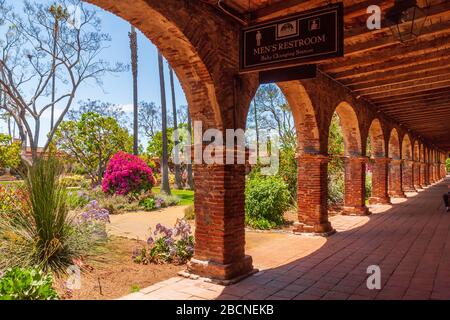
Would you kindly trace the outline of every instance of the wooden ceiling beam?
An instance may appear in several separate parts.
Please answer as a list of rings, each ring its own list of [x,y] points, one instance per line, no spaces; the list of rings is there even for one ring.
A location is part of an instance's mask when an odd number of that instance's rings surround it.
[[[432,113],[438,110],[439,111],[446,111],[450,113],[449,107],[450,105],[448,102],[442,102],[444,103],[439,103],[432,106],[427,107],[426,109],[417,110],[412,110],[410,109],[406,110],[402,108],[400,109],[379,109],[383,112],[388,113],[391,115],[404,115],[405,111],[409,111],[409,114],[413,117],[417,115],[423,115]],[[408,116],[405,116],[404,119],[408,119]],[[442,115],[437,114],[436,116],[440,116]]]
[[[368,30],[367,26],[365,25],[358,24],[358,27],[350,28],[345,33],[345,39],[356,38],[365,38],[369,35],[374,35],[380,33],[386,33],[391,31],[387,24],[384,18],[384,13],[382,16],[382,28],[373,30]],[[450,9],[450,4],[447,0],[443,0],[443,2],[434,5],[430,7],[427,18],[431,20],[437,17],[447,14]],[[422,21],[423,19],[422,17],[421,19],[417,19],[417,21]],[[393,1],[390,2],[393,4]]]
[[[390,103],[379,105],[378,107],[383,110],[388,110],[391,108],[397,108],[408,107],[415,108],[419,106],[425,106],[434,105],[432,104],[436,102],[445,103],[449,103],[450,106],[450,98],[448,95],[447,97],[443,96],[437,96],[439,97],[435,97],[426,99],[419,99],[397,103]]]
[[[392,89],[413,86],[416,84],[421,85],[423,82],[432,83],[438,82],[442,80],[450,79],[450,66],[440,69],[429,71],[413,75],[407,75],[391,79],[376,82],[372,82],[369,84],[349,85],[350,89],[355,92],[361,92],[378,89],[387,88],[387,89],[392,88]]]
[[[391,46],[395,43],[402,45],[398,39],[395,39],[391,33],[386,34],[370,40],[359,42],[353,45],[349,45],[345,46],[345,56],[350,56],[366,52]],[[450,33],[450,20],[443,23],[431,25],[431,26],[424,27],[419,38],[422,40],[432,37],[442,35],[446,35]]]
[[[341,84],[348,85],[369,85],[373,83],[377,83],[379,81],[385,81],[389,79],[395,80],[401,77],[408,76],[412,77],[419,76],[424,73],[434,71],[445,69],[450,66],[450,55],[447,59],[437,60],[430,63],[418,64],[414,66],[396,69],[389,72],[384,71],[376,73],[371,76],[367,76],[363,77],[349,79],[339,80]]]
[[[382,94],[382,93],[391,92],[395,93],[403,90],[407,90],[404,92],[415,92],[416,90],[420,90],[420,88],[430,88],[434,86],[439,86],[446,85],[450,86],[450,74],[443,74],[445,75],[440,75],[424,81],[420,80],[413,80],[407,83],[394,84],[384,85],[371,89],[364,89],[355,91],[355,93],[362,96]]]
[[[410,99],[405,99],[397,101],[390,101],[381,103],[376,106],[380,107],[386,107],[402,105],[406,105],[425,104],[433,101],[440,100],[445,100],[450,96],[448,92],[447,94],[440,94],[424,96],[414,97]]]
[[[353,68],[345,71],[339,72],[330,72],[329,75],[338,80],[347,79],[364,78],[369,75],[376,74],[385,74],[389,71],[412,67],[427,63],[439,61],[446,58],[450,56],[450,47],[442,50],[437,49],[433,52],[427,53],[429,54],[423,56],[418,60],[416,56],[406,58],[392,57],[388,60],[373,64],[364,66],[356,66]]]
[[[404,46],[399,46],[398,44],[394,44],[389,47],[375,50],[370,52],[355,56],[332,59],[329,60],[325,63],[320,64],[321,69],[326,72],[330,72],[334,73],[347,70],[352,69],[356,66],[362,66],[389,61],[394,56],[401,58],[416,57],[430,54],[438,50],[438,48],[445,49],[450,49],[450,35],[439,37],[433,40],[419,41],[414,42],[414,45]]]
[[[439,88],[438,89],[434,89],[426,91],[423,91],[415,93],[410,93],[398,96],[394,98],[390,97],[383,98],[377,99],[372,99],[372,101],[376,104],[380,104],[392,102],[402,101],[409,98],[423,97],[427,97],[431,95],[442,94],[450,93],[450,88],[445,89]]]
[[[421,88],[412,89],[410,88],[397,90],[395,91],[389,91],[380,93],[376,93],[366,94],[363,96],[371,96],[371,98],[369,99],[380,98],[390,97],[393,98],[402,95],[416,93],[414,92],[419,92],[437,89],[449,89],[450,87],[450,79],[447,79],[447,81],[443,83],[436,84],[430,85],[426,85]]]

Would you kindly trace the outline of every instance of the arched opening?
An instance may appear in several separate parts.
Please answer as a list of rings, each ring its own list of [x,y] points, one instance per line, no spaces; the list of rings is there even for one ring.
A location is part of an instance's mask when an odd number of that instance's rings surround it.
[[[402,190],[406,192],[413,192],[417,190],[415,190],[413,180],[414,182],[413,159],[413,150],[411,140],[408,134],[405,134],[403,138],[402,145],[402,161],[403,159],[402,166]]]
[[[396,128],[393,128],[390,135],[388,151],[388,157],[390,158],[389,173],[389,195],[392,197],[404,198],[406,196],[402,190],[402,181],[401,160],[401,156],[400,141],[398,132]]]
[[[271,176],[263,178],[250,174],[247,178],[247,186],[255,187],[252,179],[261,179],[262,183],[270,183],[277,184],[277,179],[281,179],[288,188],[292,204],[297,206],[296,212],[290,210],[284,216],[288,223],[295,222],[293,230],[301,232],[327,232],[331,230],[327,217],[326,203],[323,203],[321,184],[323,180],[320,175],[326,164],[325,157],[319,154],[320,147],[319,136],[314,109],[304,87],[297,81],[261,85],[257,91],[255,97],[250,106],[250,110],[247,117],[247,129],[253,129],[250,135],[256,140],[259,147],[258,157],[266,156],[266,143],[269,129],[277,135],[278,141],[270,141],[271,149],[275,142],[279,148],[279,160],[279,169]],[[310,170],[317,170],[320,176],[312,176],[317,180],[311,181]],[[258,158],[259,167],[264,162],[262,158]],[[310,189],[311,184],[318,185],[318,188]],[[318,205],[313,207],[310,201],[316,201]],[[247,199],[247,203],[251,203],[251,199]],[[256,170],[260,170],[257,165]],[[247,192],[252,191],[247,188]],[[249,209],[247,205],[247,214]]]
[[[301,82],[296,81],[278,83],[288,102],[291,108],[295,126],[297,138],[297,150],[296,154],[297,160],[297,200],[298,222],[295,227],[295,231],[302,232],[328,233],[333,232],[331,225],[328,220],[327,197],[327,156],[320,153],[321,149],[321,145],[316,116],[316,111],[307,92]]]
[[[251,103],[247,117],[246,136],[247,147],[251,150],[250,161],[246,171],[246,226],[255,229],[275,229],[288,228],[292,223],[297,221],[295,206],[297,201],[297,165],[296,161],[297,139],[292,109],[283,93],[275,83],[260,85]],[[279,155],[278,168],[273,160]]]
[[[417,190],[421,189],[421,185],[420,181],[421,177],[420,166],[420,144],[418,140],[415,140],[413,146],[413,161],[414,159],[413,168],[413,176],[414,188]]]
[[[370,125],[366,149],[366,154],[369,158],[369,164],[366,171],[366,197],[370,196],[369,203],[374,204],[389,204],[390,202],[387,192],[388,170],[388,161],[386,154],[385,147],[386,143],[381,123],[378,119],[374,119]]]
[[[207,129],[216,129],[224,131],[229,128],[242,128],[243,123],[234,123],[234,119],[246,119],[238,114],[246,108],[235,107],[236,97],[233,80],[235,62],[238,60],[237,40],[238,32],[230,32],[230,36],[219,43],[213,39],[210,29],[220,29],[225,25],[230,28],[226,20],[217,15],[212,8],[202,2],[188,3],[183,1],[173,0],[160,1],[152,0],[147,1],[139,0],[133,2],[117,0],[87,0],[87,1],[119,16],[134,25],[153,43],[167,60],[178,78],[185,94],[192,122],[201,121],[201,127],[196,135],[202,135]],[[222,280],[231,279],[253,271],[251,257],[245,255],[244,189],[245,185],[245,165],[227,166],[223,164],[207,165],[203,162],[193,164],[195,192],[194,200],[195,206],[195,244],[194,257],[188,265],[188,271],[198,275]],[[199,142],[194,151],[195,155],[203,153],[203,143]],[[210,52],[219,52],[222,46],[228,48],[226,54],[215,54],[212,60]],[[243,105],[247,104],[245,92],[238,101]],[[208,29],[204,28],[205,19],[209,22]],[[192,19],[193,16],[203,17],[203,19]],[[233,110],[239,110],[237,117]]]
[[[328,140],[328,151],[330,158],[328,173],[329,201],[337,208],[343,205],[343,214],[362,215],[369,213],[365,203],[365,158],[362,157],[361,136],[358,119],[355,111],[352,106],[345,102],[341,102],[337,107],[330,121]]]

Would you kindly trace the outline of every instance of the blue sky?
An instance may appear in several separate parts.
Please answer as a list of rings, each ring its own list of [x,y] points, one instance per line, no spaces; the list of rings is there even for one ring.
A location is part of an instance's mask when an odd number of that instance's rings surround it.
[[[72,108],[76,109],[79,101],[88,99],[105,101],[121,105],[125,111],[131,111],[133,94],[132,89],[132,80],[131,71],[117,74],[108,74],[103,79],[103,85],[100,89],[95,83],[86,83],[78,90],[75,101],[76,101]],[[156,105],[160,105],[160,98],[159,77],[157,59],[157,48],[142,33],[138,31],[138,58],[139,62],[138,79],[138,89],[139,101],[155,102]],[[130,53],[128,33],[130,30],[130,24],[126,21],[102,9],[85,3],[87,7],[96,8],[102,21],[102,26],[103,32],[109,33],[113,39],[110,43],[110,47],[104,50],[101,58],[111,62],[121,62],[129,64],[130,58]],[[176,98],[177,105],[187,105],[186,99],[177,78],[175,82]],[[169,109],[172,104],[170,91],[168,67],[165,61],[166,97]],[[49,129],[50,116],[49,113],[43,116],[43,126],[40,139],[41,145]],[[15,6],[18,11],[21,7],[22,1],[8,1]],[[0,132],[6,133],[6,126],[4,122],[0,121]]]

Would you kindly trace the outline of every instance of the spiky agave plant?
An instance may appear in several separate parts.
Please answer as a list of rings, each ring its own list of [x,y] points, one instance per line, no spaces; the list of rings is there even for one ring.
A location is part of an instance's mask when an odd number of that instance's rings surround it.
[[[24,177],[26,189],[29,195],[27,209],[18,211],[11,214],[7,212],[0,213],[0,270],[12,267],[36,266],[45,271],[52,271],[58,274],[64,272],[69,265],[73,264],[73,259],[80,257],[85,251],[88,245],[86,240],[81,236],[82,232],[78,229],[73,216],[70,215],[66,204],[67,194],[65,187],[60,183],[60,176],[62,172],[62,166],[56,158],[51,157],[47,159],[42,158],[35,161]]]

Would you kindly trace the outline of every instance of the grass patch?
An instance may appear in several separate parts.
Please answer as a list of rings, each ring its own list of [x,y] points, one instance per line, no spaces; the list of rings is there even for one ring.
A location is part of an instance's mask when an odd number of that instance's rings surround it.
[[[194,191],[190,190],[179,190],[171,189],[172,195],[175,195],[181,199],[179,205],[190,205],[194,203]],[[160,189],[159,187],[156,187],[152,188],[152,190],[155,194],[159,194],[160,193]]]

